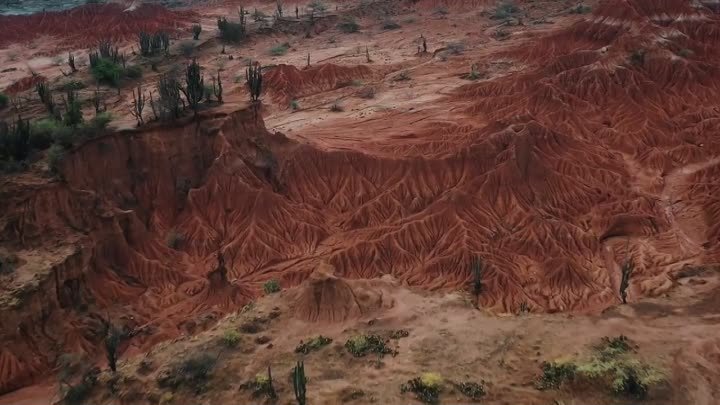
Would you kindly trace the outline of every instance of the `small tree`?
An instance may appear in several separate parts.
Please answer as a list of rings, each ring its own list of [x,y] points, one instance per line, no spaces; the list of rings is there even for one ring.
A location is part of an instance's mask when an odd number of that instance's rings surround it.
[[[181,97],[180,86],[176,76],[172,73],[167,73],[160,76],[157,87],[159,98],[157,108],[157,115],[163,119],[175,119],[180,117],[182,110],[180,106],[182,101]],[[155,112],[155,104],[151,96],[151,106]]]
[[[204,94],[204,78],[200,75],[201,67],[194,58],[193,61],[186,68],[186,84],[184,89],[182,89],[188,104],[196,116],[198,110],[200,101],[202,101]]]
[[[306,385],[307,381],[304,370],[304,363],[300,360],[293,369],[292,378],[293,382],[293,386],[296,399],[298,405],[306,405]]]
[[[619,290],[623,304],[627,304],[627,291],[626,291],[629,286],[629,281],[632,274],[634,270],[634,264],[632,259],[627,259],[621,268],[622,276]]]
[[[202,27],[200,24],[196,24],[192,26],[193,39],[195,40],[199,40],[200,33],[202,32]]]

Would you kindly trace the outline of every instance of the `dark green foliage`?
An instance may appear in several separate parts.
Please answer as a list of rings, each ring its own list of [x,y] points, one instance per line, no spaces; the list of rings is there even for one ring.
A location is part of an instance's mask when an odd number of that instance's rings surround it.
[[[157,381],[159,386],[163,388],[171,388],[175,389],[184,386],[192,389],[197,393],[202,392],[205,385],[211,376],[216,363],[217,358],[207,353],[191,354],[188,358],[176,364],[169,369],[159,375]]]
[[[310,352],[319,350],[323,347],[331,343],[332,339],[321,335],[316,337],[312,338],[307,342],[302,342],[302,340],[295,350],[296,353],[309,354]]]
[[[189,105],[196,115],[199,107],[199,104],[202,100],[204,96],[204,79],[201,74],[201,67],[194,59],[186,68],[186,74],[185,87],[180,90],[182,90]]]
[[[55,174],[59,174],[60,170],[60,165],[64,157],[64,148],[58,144],[53,144],[48,150],[47,155],[48,163],[48,167],[51,173]]]
[[[297,362],[297,366],[293,368],[292,377],[294,393],[297,401],[298,405],[306,405],[306,389],[307,379],[305,375],[303,362]]]
[[[394,330],[390,332],[389,337],[392,339],[398,339],[406,337],[410,336],[409,335],[409,331],[404,329],[397,329],[399,330]]]
[[[172,73],[168,73],[160,76],[157,86],[157,90],[159,95],[159,99],[156,106],[151,95],[151,106],[158,117],[164,120],[170,120],[179,118],[182,113],[181,103],[182,103],[180,88],[180,84],[176,76]]]
[[[278,281],[274,279],[270,279],[272,280],[269,280],[263,284],[263,289],[266,295],[267,294],[272,294],[280,291],[281,287]]]
[[[51,115],[56,116],[60,113],[57,109],[51,90],[46,81],[36,83],[36,91],[38,95],[40,100],[45,106],[47,110]]]
[[[480,399],[487,394],[483,385],[484,384],[473,382],[462,382],[464,383],[455,384],[456,389],[464,395],[469,398],[476,401]]]
[[[569,10],[569,14],[584,14],[589,13],[592,9],[591,7],[582,3],[580,3],[573,7]]]
[[[85,88],[86,88],[86,86],[83,82],[75,80],[71,80],[62,84],[60,87],[65,92],[73,90],[81,90]]]
[[[345,33],[353,33],[358,32],[360,27],[353,17],[345,16],[336,27]]]
[[[122,336],[121,332],[117,328],[112,325],[108,325],[105,338],[104,339],[104,346],[106,351],[106,355],[110,369],[114,372],[116,372],[117,359],[118,357],[117,350],[121,342]]]
[[[644,64],[646,51],[644,49],[640,49],[632,52],[630,56],[630,63],[634,65],[637,65],[641,66]]]
[[[539,390],[558,389],[561,385],[561,384],[567,381],[571,381],[575,376],[577,367],[574,363],[568,362],[544,362],[541,364],[542,374],[536,385]]]
[[[250,92],[252,101],[258,101],[262,90],[262,67],[258,64],[254,66],[249,66],[246,71],[246,79]]]
[[[63,120],[64,125],[71,127],[75,127],[83,122],[83,116],[81,108],[81,104],[77,98],[77,93],[72,90],[67,91],[66,110]]]
[[[85,403],[86,399],[95,387],[97,385],[99,370],[93,369],[83,375],[82,379],[76,384],[69,387],[65,393],[63,398],[66,404],[71,405],[79,405]]]
[[[194,24],[192,27],[193,39],[195,40],[199,40],[200,33],[202,32],[202,26],[198,24]]]
[[[393,30],[401,28],[400,24],[399,24],[393,20],[387,20],[383,22],[383,29],[388,30]]]
[[[30,122],[19,117],[11,126],[0,120],[0,160],[12,160],[16,162],[24,161],[28,156],[30,152]]]
[[[603,337],[599,346],[596,347],[596,349],[601,356],[606,358],[613,357],[618,355],[627,353],[632,351],[632,347],[630,342],[628,338],[624,335],[620,335],[612,338],[607,337]]]
[[[0,109],[2,109],[6,107],[9,103],[9,97],[3,93],[1,91],[0,93]]]
[[[123,77],[130,79],[137,79],[141,78],[143,73],[141,67],[137,65],[133,65],[127,67],[123,69]]]
[[[246,38],[246,20],[244,8],[242,6],[239,13],[239,22],[237,23],[229,21],[224,17],[217,19],[217,24],[221,39],[227,42],[239,42]]]
[[[493,15],[490,17],[493,19],[504,20],[510,18],[513,14],[518,12],[519,10],[515,5],[515,4],[509,1],[507,1],[499,4],[496,8]]]
[[[76,66],[75,65],[75,60],[74,55],[71,54],[73,53],[69,53],[68,56],[68,65],[71,69],[71,72],[77,72]]]
[[[280,56],[285,55],[290,48],[290,44],[286,42],[287,43],[278,44],[272,47],[269,52],[272,56]]]
[[[377,354],[381,356],[388,354],[397,355],[396,351],[387,346],[385,339],[378,335],[371,334],[369,335],[357,335],[347,340],[345,344],[346,349],[355,357],[362,357],[368,354],[373,353]]]
[[[102,40],[98,45],[98,51],[100,58],[107,59],[111,60],[112,62],[117,63],[121,62],[123,56],[119,52],[119,48],[112,45],[111,41],[107,40]]]
[[[123,70],[121,66],[109,59],[101,58],[96,61],[94,66],[90,68],[93,76],[98,82],[108,84],[114,86],[118,86],[123,74]]]

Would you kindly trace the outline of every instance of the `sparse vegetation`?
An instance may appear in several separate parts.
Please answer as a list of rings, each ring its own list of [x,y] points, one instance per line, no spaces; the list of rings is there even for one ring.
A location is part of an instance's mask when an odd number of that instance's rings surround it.
[[[345,33],[354,33],[359,31],[360,27],[356,20],[350,16],[345,16],[337,25],[338,29]]]
[[[194,58],[191,63],[186,66],[186,74],[185,87],[181,89],[187,101],[189,106],[193,111],[196,116],[200,105],[199,104],[202,100],[204,96],[204,79],[201,73],[201,67]]]
[[[263,79],[262,74],[262,67],[258,64],[254,66],[249,66],[246,71],[246,82],[250,91],[251,99],[253,102],[257,102],[262,92],[262,83]]]
[[[191,389],[198,394],[203,391],[207,382],[210,378],[216,363],[216,357],[208,353],[193,353],[187,358],[160,373],[157,378],[158,385],[162,388],[171,388],[176,389],[182,387],[186,387]]]
[[[285,43],[279,44],[276,45],[271,48],[269,52],[271,56],[281,56],[286,54],[290,48],[290,44],[286,42]]]
[[[290,103],[290,107],[293,111],[297,111],[300,107],[299,102],[296,100],[291,100]]]
[[[387,341],[380,336],[373,334],[367,335],[357,335],[347,340],[345,344],[345,349],[355,357],[363,357],[372,353],[376,354],[380,357],[389,354],[394,356],[398,354],[396,351],[387,346]]]
[[[296,353],[309,354],[310,352],[319,350],[323,347],[331,343],[333,339],[319,335],[319,336],[312,338],[306,342],[302,342],[302,340],[295,350]]]
[[[1,92],[0,93],[0,109],[2,109],[6,107],[9,103],[9,97],[5,94]]]
[[[404,329],[396,329],[398,330],[394,330],[390,331],[389,336],[392,339],[397,339],[404,338],[409,336],[409,331]]]
[[[253,398],[259,398],[264,396],[270,399],[277,399],[277,394],[273,384],[273,380],[270,365],[267,369],[267,374],[257,374],[254,379],[250,384],[253,392],[252,393]]]
[[[390,19],[383,21],[383,29],[386,30],[392,30],[399,29],[402,27],[395,21]]]
[[[411,392],[414,393],[417,399],[426,404],[439,404],[439,396],[443,389],[443,378],[439,374],[433,373],[425,373],[418,377],[414,378],[401,385],[401,393]]]
[[[446,49],[447,53],[451,55],[460,55],[464,53],[465,49],[465,44],[461,42],[451,42],[447,44]]]
[[[392,81],[404,81],[411,80],[411,78],[408,71],[401,71],[400,73],[393,77]]]
[[[138,34],[138,44],[140,49],[141,55],[146,57],[159,54],[162,50],[167,54],[170,44],[170,40],[168,34],[161,32],[157,32],[152,35],[143,31]]]
[[[371,86],[367,86],[360,89],[357,93],[358,97],[365,99],[372,99],[376,96],[376,91],[375,87]]]
[[[634,270],[634,263],[632,259],[628,259],[623,265],[621,271],[622,272],[621,281],[619,288],[619,290],[623,305],[627,303],[627,289],[629,286],[630,278]]]
[[[457,390],[467,397],[475,401],[479,401],[483,397],[486,395],[486,391],[484,387],[484,383],[470,382],[463,382],[461,383],[453,384]]]
[[[319,0],[312,0],[308,6],[307,7],[313,15],[321,14],[326,12],[328,7],[327,6],[323,1]]]
[[[92,369],[85,373],[79,382],[73,385],[68,386],[64,392],[63,399],[67,405],[78,405],[83,404],[96,385],[97,386],[99,370],[95,369]]]
[[[195,46],[194,42],[190,41],[184,41],[179,44],[179,48],[182,55],[187,58],[190,58],[193,54],[195,50]]]
[[[501,20],[505,20],[512,17],[516,13],[519,11],[518,7],[514,3],[510,1],[505,1],[498,4],[493,13],[491,17],[492,19]]]
[[[271,294],[279,292],[281,289],[281,287],[278,281],[274,279],[270,279],[272,280],[269,280],[263,284],[263,289],[266,295],[267,294]]]
[[[239,14],[240,22],[234,22],[228,21],[225,17],[221,18],[218,18],[217,23],[218,29],[220,33],[220,37],[223,41],[230,42],[239,42],[246,38],[246,20],[244,8],[241,7]]]
[[[121,331],[112,325],[107,325],[106,335],[104,339],[104,345],[109,366],[112,372],[116,372],[117,368],[117,361],[118,355],[117,350],[121,341],[122,337]]]
[[[330,108],[330,111],[335,112],[340,112],[344,111],[344,109],[341,104],[340,105],[337,101],[333,103]]]
[[[241,340],[241,336],[239,332],[234,329],[228,329],[223,333],[222,340],[223,345],[229,348],[233,348],[237,346]]]
[[[570,14],[585,14],[589,13],[592,9],[591,7],[582,3],[580,3],[576,5],[570,8],[571,9],[567,12]]]
[[[170,248],[175,250],[179,249],[184,241],[184,236],[178,232],[174,228],[167,233],[166,239],[166,245]]]
[[[645,398],[650,388],[665,381],[665,377],[661,371],[637,359],[632,355],[634,351],[627,337],[621,335],[614,338],[605,337],[599,345],[595,347],[590,358],[586,360],[546,362],[542,364],[542,374],[538,382],[538,389],[556,389],[566,382],[571,382],[577,379],[590,382],[592,384],[606,387],[616,395],[638,399]]]
[[[184,103],[181,97],[180,84],[174,71],[161,75],[156,86],[159,97],[157,106],[151,94],[150,101],[154,114],[163,120],[172,120],[180,117],[184,108]]]

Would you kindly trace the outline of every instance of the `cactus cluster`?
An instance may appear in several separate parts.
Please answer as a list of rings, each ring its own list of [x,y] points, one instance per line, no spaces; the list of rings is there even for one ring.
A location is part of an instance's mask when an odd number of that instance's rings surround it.
[[[260,95],[262,91],[262,68],[258,63],[254,66],[248,66],[246,73],[246,80],[249,90],[250,90],[251,100],[255,102],[259,100]]]
[[[298,405],[306,405],[306,386],[307,380],[305,374],[304,367],[304,363],[300,360],[293,369],[292,378],[294,391],[296,399]]]
[[[142,56],[149,56],[157,54],[163,51],[167,53],[169,48],[170,42],[168,34],[160,31],[153,34],[142,32],[138,33],[138,40],[140,51]]]

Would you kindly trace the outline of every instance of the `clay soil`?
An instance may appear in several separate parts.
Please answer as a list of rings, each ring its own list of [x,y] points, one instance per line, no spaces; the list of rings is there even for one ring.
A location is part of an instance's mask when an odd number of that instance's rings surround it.
[[[286,18],[276,24],[252,21],[250,38],[240,45],[222,44],[216,37],[216,17],[237,18],[238,3],[212,3],[172,12],[157,6],[92,6],[50,15],[54,28],[30,29],[39,16],[13,16],[14,37],[0,35],[0,87],[22,105],[0,110],[0,119],[43,116],[32,87],[41,79],[56,87],[70,79],[92,83],[83,55],[88,44],[100,38],[90,24],[110,20],[106,34],[132,56],[134,29],[164,29],[174,38],[170,54],[154,65],[160,73],[187,62],[180,44],[193,42],[193,56],[205,68],[206,82],[220,71],[226,102],[207,104],[198,115],[169,123],[152,122],[138,128],[129,112],[133,86],[153,87],[158,76],[148,60],[134,54],[127,62],[143,66],[143,78],[120,89],[100,88],[114,118],[109,133],[86,141],[66,153],[57,176],[49,175],[43,154],[34,157],[28,171],[0,176],[0,257],[12,258],[12,269],[0,275],[0,405],[58,402],[63,360],[72,357],[103,369],[87,403],[139,404],[260,403],[242,386],[272,365],[281,404],[294,402],[288,374],[297,359],[305,359],[310,404],[362,403],[413,404],[414,396],[400,393],[400,384],[424,372],[436,372],[450,381],[486,381],[488,404],[717,404],[720,400],[718,291],[720,254],[720,53],[720,19],[710,4],[654,0],[586,2],[589,10],[564,1],[519,1],[506,18],[494,18],[498,5],[490,2],[421,0],[334,3],[311,24],[294,18],[294,5],[285,7]],[[620,398],[595,385],[539,392],[535,386],[542,361],[587,354],[603,336],[627,335],[637,346],[637,355],[663,372],[664,382],[643,400]],[[217,361],[203,389],[169,389],[158,382],[178,361],[196,353],[211,353]],[[352,358],[342,344],[356,333],[384,332],[405,329],[410,336],[389,340],[398,353],[384,358]],[[103,322],[109,320],[124,331],[117,374],[110,373],[104,358]],[[244,82],[246,66],[253,60],[265,65],[263,101],[251,104]],[[303,357],[293,352],[299,342],[320,334],[334,339],[329,346]],[[625,306],[620,301],[621,266],[631,260],[635,265]],[[475,260],[482,260],[482,290],[477,298],[470,294]],[[68,50],[77,54],[80,71],[67,78],[63,60]],[[450,386],[441,394],[441,403],[469,402]],[[359,23],[359,33],[345,33],[336,26],[350,15]],[[229,349],[221,340],[231,330],[240,333],[239,345]],[[276,2],[244,3],[272,16]],[[276,279],[283,291],[266,296],[262,285]],[[190,22],[204,26],[200,41],[191,41]],[[273,55],[270,49],[286,43],[286,53]],[[95,85],[79,92],[89,100]],[[428,52],[422,52],[420,35],[427,39]]]

